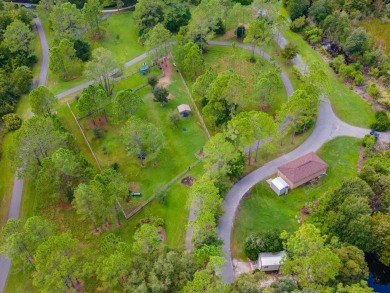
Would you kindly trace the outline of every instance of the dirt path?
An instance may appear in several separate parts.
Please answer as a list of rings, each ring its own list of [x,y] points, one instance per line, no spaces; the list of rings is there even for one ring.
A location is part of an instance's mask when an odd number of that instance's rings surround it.
[[[158,80],[158,82],[157,86],[160,87],[167,87],[171,82],[171,78],[173,69],[170,61],[169,58],[164,57],[164,59],[160,64],[160,68],[161,66],[163,76]]]

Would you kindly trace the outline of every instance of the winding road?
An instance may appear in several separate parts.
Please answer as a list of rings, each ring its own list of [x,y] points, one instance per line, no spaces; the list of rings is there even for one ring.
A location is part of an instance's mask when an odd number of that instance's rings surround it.
[[[39,37],[41,45],[42,51],[41,62],[41,66],[39,75],[38,80],[38,85],[45,85],[47,80],[49,61],[49,48],[47,40],[39,18],[33,18]],[[20,179],[15,174],[14,182],[10,204],[8,219],[13,218],[18,219],[23,190],[24,180]],[[10,269],[11,261],[0,254],[0,292],[3,292]]]
[[[225,213],[221,218],[218,228],[218,235],[224,242],[224,251],[226,259],[226,264],[222,275],[225,282],[230,283],[234,281],[234,274],[230,249],[230,245],[231,233],[237,208],[243,196],[256,184],[270,176],[276,172],[278,166],[309,152],[318,150],[324,143],[338,136],[344,136],[363,137],[369,130],[348,125],[337,118],[332,109],[328,100],[324,99],[320,104],[318,119],[314,130],[312,134],[303,144],[293,151],[267,163],[240,180],[229,192],[226,197],[223,206]],[[48,73],[49,57],[49,47],[41,23],[38,18],[34,18],[34,22],[39,35],[42,49],[42,62],[38,81],[38,85],[45,85]],[[23,181],[15,177],[8,218],[18,218],[23,189]],[[0,255],[0,293],[3,292],[9,272],[11,261]],[[58,100],[59,99],[81,90],[95,82],[89,81],[57,95]],[[286,74],[282,70],[281,75],[287,94],[291,95],[293,91],[292,85]],[[147,52],[125,63],[125,67],[131,66],[143,60],[147,57]],[[232,42],[209,41],[209,45],[222,46],[231,46]],[[191,250],[191,230],[187,229],[186,245],[187,249]],[[268,60],[271,59],[269,55],[262,51],[256,48],[255,52]],[[236,44],[238,47],[251,50],[250,46],[242,44]],[[390,134],[380,134],[388,141],[390,140]],[[193,213],[190,213],[190,219],[194,217]]]

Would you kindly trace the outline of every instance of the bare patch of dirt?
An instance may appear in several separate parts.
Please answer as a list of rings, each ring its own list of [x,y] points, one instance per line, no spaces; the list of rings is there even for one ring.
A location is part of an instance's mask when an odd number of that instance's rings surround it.
[[[359,150],[359,156],[357,166],[357,173],[361,173],[360,172],[364,164],[365,157],[366,153],[365,154],[365,149],[364,147],[360,147]]]
[[[77,281],[73,283],[73,285],[77,292],[84,292],[84,283],[78,280]]]
[[[160,64],[160,68],[162,69],[163,77],[160,78],[157,85],[159,87],[165,87],[169,85],[171,83],[172,67],[168,58],[164,57],[164,58]]]
[[[307,206],[303,206],[300,210],[301,215],[300,224],[301,226],[304,223],[305,219],[309,216],[311,212],[309,208]]]
[[[101,233],[101,229],[99,228],[95,229],[94,228],[92,232],[93,234],[94,235],[99,235]]]
[[[86,125],[88,129],[90,129],[96,127],[101,127],[108,123],[108,119],[104,116],[100,116],[102,117],[97,117],[92,120],[89,120]]]
[[[191,176],[186,176],[188,177],[183,178],[181,181],[182,184],[188,187],[190,187],[194,184],[192,183],[197,180],[197,179]]]
[[[162,226],[160,230],[158,233],[162,242],[162,243],[166,243],[166,232],[164,228]]]
[[[167,98],[168,100],[172,100],[173,98],[173,96],[170,92]]]
[[[248,273],[252,271],[252,269],[249,263],[250,262],[246,262],[235,259],[232,260],[233,264],[233,268],[236,276],[237,276],[244,273]]]
[[[105,222],[107,223],[105,223],[102,225],[102,229],[106,230],[107,231],[108,231],[110,227],[109,223]]]
[[[139,192],[139,183],[137,182],[130,182],[128,185],[129,190],[132,192]]]
[[[233,29],[231,30],[226,31],[224,35],[221,38],[221,40],[231,40],[229,39],[235,38],[235,30]]]

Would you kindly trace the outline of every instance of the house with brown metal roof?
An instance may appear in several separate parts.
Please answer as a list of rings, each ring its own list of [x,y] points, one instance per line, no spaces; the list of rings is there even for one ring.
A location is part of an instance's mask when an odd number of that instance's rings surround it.
[[[313,152],[311,152],[278,168],[278,176],[282,178],[289,186],[291,190],[315,178],[325,174],[327,170],[328,166],[324,161]]]

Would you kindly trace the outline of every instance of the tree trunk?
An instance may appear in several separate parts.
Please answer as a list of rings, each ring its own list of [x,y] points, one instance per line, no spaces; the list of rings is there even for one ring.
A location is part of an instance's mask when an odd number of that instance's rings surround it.
[[[114,201],[114,205],[113,203],[114,207],[114,208],[117,218],[117,222],[118,226],[121,226],[120,216],[116,205]]]
[[[257,143],[256,151],[255,158],[255,162],[257,162],[258,155],[258,151],[260,146],[260,141],[258,138]]]
[[[296,122],[294,122],[293,130],[292,135],[291,145],[292,144],[294,144],[295,133],[296,129]]]

